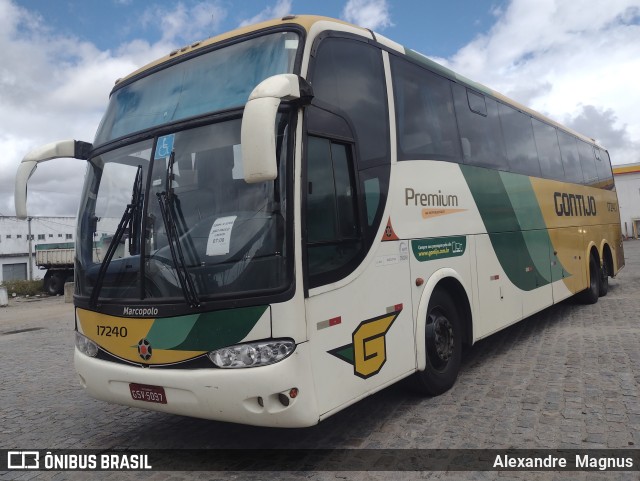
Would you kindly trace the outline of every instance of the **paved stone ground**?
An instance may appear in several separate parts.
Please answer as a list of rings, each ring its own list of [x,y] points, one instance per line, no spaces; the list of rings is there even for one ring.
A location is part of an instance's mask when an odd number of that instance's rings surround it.
[[[73,368],[73,310],[62,298],[11,302],[9,307],[0,308],[0,351],[2,382],[0,393],[0,449],[127,448],[352,448],[640,448],[640,241],[625,242],[627,266],[610,285],[609,295],[590,307],[568,301],[548,309],[473,346],[465,352],[461,374],[453,390],[437,398],[421,398],[401,383],[375,394],[314,427],[296,430],[258,428],[187,418],[110,405],[88,398],[79,387]],[[275,473],[256,472],[210,473],[155,472],[151,473],[129,473],[128,479],[152,480],[219,479],[402,479],[638,479],[638,473],[520,473],[516,472],[444,473],[327,472]],[[0,479],[123,479],[125,473],[19,472],[0,473]]]

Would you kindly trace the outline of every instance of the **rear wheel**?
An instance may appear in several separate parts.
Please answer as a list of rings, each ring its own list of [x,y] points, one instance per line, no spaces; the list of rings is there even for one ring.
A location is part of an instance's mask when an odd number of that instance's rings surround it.
[[[589,264],[589,286],[577,296],[579,301],[584,304],[593,304],[597,302],[600,294],[601,271],[599,263],[593,255],[591,254]]]
[[[427,311],[425,335],[426,359],[426,370],[416,372],[413,377],[415,386],[420,392],[430,395],[439,395],[450,389],[455,382],[460,368],[462,347],[462,323],[457,309],[450,296],[442,290],[437,290],[432,294]]]
[[[49,277],[45,276],[45,291],[50,295],[54,295],[63,294],[64,290],[65,275],[61,272],[54,272]]]
[[[607,261],[605,260],[602,265],[600,282],[599,291],[599,297],[603,297],[607,295],[609,286],[609,275],[608,270]]]

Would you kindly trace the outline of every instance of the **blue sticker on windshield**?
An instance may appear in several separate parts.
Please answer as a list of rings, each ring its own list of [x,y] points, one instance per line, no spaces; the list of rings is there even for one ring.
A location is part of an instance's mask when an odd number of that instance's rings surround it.
[[[175,134],[172,134],[164,136],[158,138],[155,155],[154,159],[158,159],[165,158],[170,156],[173,149],[174,140]]]

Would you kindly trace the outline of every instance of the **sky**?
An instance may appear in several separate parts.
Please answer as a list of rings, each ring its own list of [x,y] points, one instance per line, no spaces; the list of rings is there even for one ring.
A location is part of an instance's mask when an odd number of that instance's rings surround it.
[[[461,74],[486,85],[602,143],[609,150],[614,164],[640,162],[640,0],[241,0],[0,0],[0,132],[0,215],[15,215],[13,195],[15,173],[22,158],[29,150],[49,142],[68,139],[92,141],[115,80],[181,46],[249,24],[289,14],[316,14],[342,19],[369,28],[409,48],[417,50]],[[29,215],[76,215],[87,162],[71,159],[60,159],[41,164],[29,183]]]

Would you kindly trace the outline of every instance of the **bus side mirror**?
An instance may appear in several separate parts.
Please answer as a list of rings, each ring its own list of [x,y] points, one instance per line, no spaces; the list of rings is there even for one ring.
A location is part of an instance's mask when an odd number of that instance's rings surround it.
[[[309,102],[312,96],[310,85],[302,78],[293,74],[280,74],[265,79],[253,90],[245,107],[242,121],[241,136],[242,161],[245,181],[249,183],[257,183],[276,179],[277,175],[276,148],[276,117],[281,101],[303,100]]]
[[[39,163],[57,158],[76,158],[82,160],[87,160],[92,149],[92,144],[85,142],[70,140],[65,140],[48,144],[32,150],[25,155],[18,168],[15,181],[15,191],[14,196],[16,213],[16,217],[20,219],[27,219],[27,213],[26,204],[27,200],[27,184],[29,179],[35,171]]]

